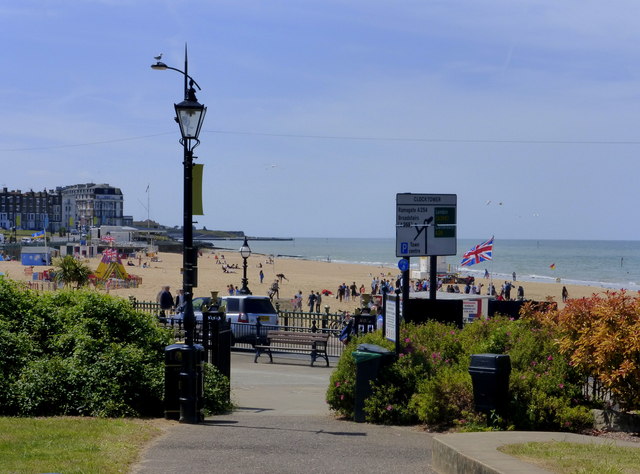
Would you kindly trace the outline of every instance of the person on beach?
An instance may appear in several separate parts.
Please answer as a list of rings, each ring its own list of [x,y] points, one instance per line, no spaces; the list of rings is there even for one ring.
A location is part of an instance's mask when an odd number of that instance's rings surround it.
[[[316,312],[319,313],[320,313],[321,308],[321,304],[322,298],[320,292],[316,292],[316,300],[315,298]]]
[[[524,300],[524,288],[520,285],[517,290],[517,296],[520,301]]]
[[[311,313],[314,311],[316,299],[316,296],[313,290],[309,294],[307,303],[309,307],[309,313]]]
[[[513,281],[515,282],[516,280],[516,274],[515,270],[512,274]]]
[[[568,298],[568,291],[566,288],[566,286],[563,286],[562,291],[562,299],[563,303],[566,303]]]
[[[259,273],[259,277],[260,283],[261,284],[263,283],[264,275],[262,268]]]
[[[278,300],[279,298],[279,286],[277,278],[271,285],[270,289],[268,293],[270,300],[273,300],[274,295]]]
[[[302,300],[303,296],[301,290],[299,290],[294,296],[292,300],[293,307],[293,311],[298,311],[302,312]]]
[[[505,282],[504,289],[504,296],[507,301],[508,301],[512,298],[510,296],[511,294],[511,290],[513,286],[510,282]]]

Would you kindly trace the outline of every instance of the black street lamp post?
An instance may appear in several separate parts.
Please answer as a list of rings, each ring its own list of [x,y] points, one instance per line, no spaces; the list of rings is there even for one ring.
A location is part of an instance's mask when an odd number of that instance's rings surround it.
[[[245,295],[250,295],[252,294],[248,287],[247,268],[247,260],[251,254],[251,250],[248,244],[246,236],[245,236],[243,244],[240,250],[240,254],[243,259],[243,270],[242,287],[239,291],[240,294]]]
[[[183,227],[183,276],[184,308],[183,319],[186,336],[185,341],[187,347],[183,356],[183,369],[180,375],[180,384],[182,392],[180,399],[180,421],[187,423],[197,423],[201,420],[198,408],[198,386],[196,370],[196,354],[201,347],[195,348],[194,343],[194,335],[196,322],[193,307],[193,290],[197,285],[197,251],[193,244],[193,151],[200,143],[198,138],[206,112],[206,107],[198,102],[195,93],[194,84],[200,91],[200,86],[188,74],[187,50],[185,45],[185,62],[184,71],[169,66],[159,61],[150,68],[157,70],[174,70],[184,75],[184,101],[174,105],[176,114],[175,120],[179,124],[181,135],[180,143],[183,147],[184,162]]]

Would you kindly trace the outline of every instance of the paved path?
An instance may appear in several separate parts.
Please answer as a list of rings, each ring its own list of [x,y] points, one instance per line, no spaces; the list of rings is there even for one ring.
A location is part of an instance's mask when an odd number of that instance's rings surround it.
[[[496,451],[500,445],[516,442],[563,440],[574,442],[597,443],[611,441],[584,436],[561,433],[518,432],[464,433],[433,436],[415,427],[390,427],[336,420],[330,413],[325,402],[325,394],[332,368],[308,366],[308,359],[291,356],[274,356],[275,365],[262,360],[257,364],[253,364],[253,355],[248,353],[232,353],[232,398],[238,408],[229,415],[212,417],[197,425],[170,423],[168,431],[145,451],[142,461],[132,471],[147,474],[168,474],[188,472],[211,473],[246,473],[251,471],[270,473],[357,473],[370,474],[382,472],[425,473],[541,473],[546,471]],[[637,446],[637,443],[622,443],[613,444]]]
[[[307,358],[276,357],[274,365],[262,360],[254,365],[252,353],[232,353],[232,398],[239,408],[229,415],[212,417],[197,425],[172,423],[166,435],[158,439],[145,453],[143,461],[133,468],[138,473],[218,472],[225,473],[244,473],[255,471],[270,473],[375,473],[380,472],[431,473],[431,436],[417,428],[380,426],[336,420],[330,413],[325,402],[325,394],[332,368],[309,367]]]

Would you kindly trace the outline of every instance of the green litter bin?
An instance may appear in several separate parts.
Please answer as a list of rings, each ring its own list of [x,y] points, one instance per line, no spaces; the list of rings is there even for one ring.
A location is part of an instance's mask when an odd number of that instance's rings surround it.
[[[380,369],[393,361],[395,356],[394,352],[377,345],[371,344],[360,344],[352,354],[356,364],[356,373],[354,411],[354,422],[365,422],[364,405],[365,399],[371,395],[372,391],[371,382],[377,380]]]

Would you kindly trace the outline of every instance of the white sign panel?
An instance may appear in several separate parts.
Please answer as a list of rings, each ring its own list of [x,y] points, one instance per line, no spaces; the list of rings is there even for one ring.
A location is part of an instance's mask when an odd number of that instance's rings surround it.
[[[405,193],[396,195],[396,257],[438,256],[457,255],[456,228],[457,194],[417,194]]]
[[[396,342],[396,327],[397,323],[396,318],[396,299],[389,296],[386,300],[385,323],[385,335],[386,339],[392,341]]]
[[[477,300],[463,300],[463,323],[470,323],[480,316],[479,314],[478,307],[481,301]]]

